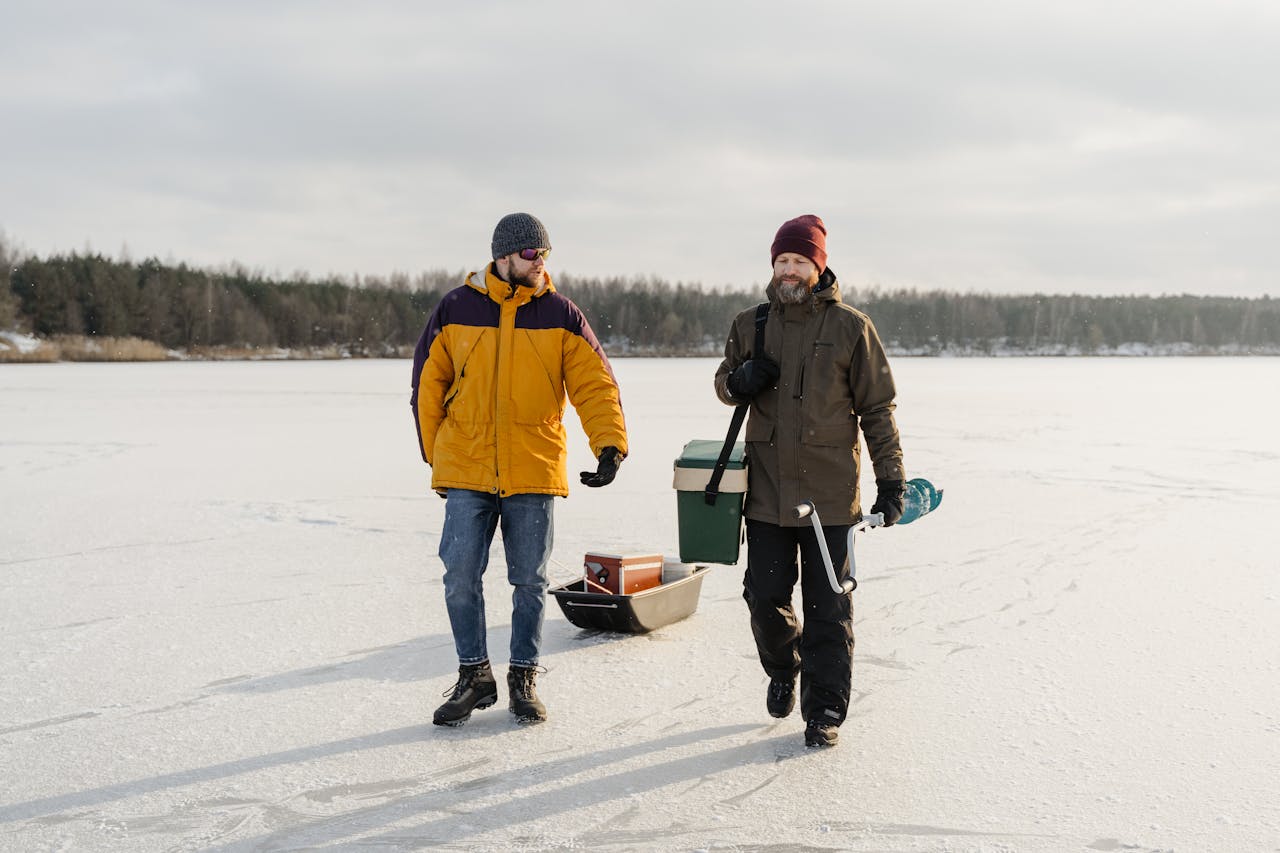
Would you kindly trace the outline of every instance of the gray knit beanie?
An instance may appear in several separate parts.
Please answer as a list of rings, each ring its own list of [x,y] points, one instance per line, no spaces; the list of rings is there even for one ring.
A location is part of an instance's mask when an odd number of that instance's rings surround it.
[[[540,249],[550,249],[551,245],[546,228],[537,218],[527,213],[512,213],[502,218],[495,228],[491,246],[493,260],[527,248]]]

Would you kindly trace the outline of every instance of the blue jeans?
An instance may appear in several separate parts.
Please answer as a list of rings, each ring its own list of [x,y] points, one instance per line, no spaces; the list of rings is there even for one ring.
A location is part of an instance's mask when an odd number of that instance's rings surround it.
[[[538,665],[547,583],[546,568],[551,556],[553,540],[553,495],[519,494],[503,497],[488,493],[453,488],[448,490],[444,525],[438,554],[446,567],[443,582],[447,609],[460,664],[474,664],[488,660],[483,585],[483,579],[496,526],[500,521],[513,607],[509,663],[522,666]]]

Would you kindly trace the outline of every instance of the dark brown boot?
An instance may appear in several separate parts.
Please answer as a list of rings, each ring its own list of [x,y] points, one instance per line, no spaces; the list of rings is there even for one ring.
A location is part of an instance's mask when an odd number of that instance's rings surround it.
[[[488,661],[479,664],[459,666],[458,681],[444,695],[451,697],[434,712],[433,722],[436,725],[459,727],[467,722],[473,710],[486,708],[495,704],[497,700],[496,683]]]
[[[814,748],[834,747],[838,741],[838,727],[819,720],[810,720],[807,724],[805,734],[805,742],[807,747]]]
[[[512,665],[509,669],[507,679],[509,690],[509,708],[520,724],[540,723],[547,719],[546,708],[536,694],[535,683],[539,668]]]

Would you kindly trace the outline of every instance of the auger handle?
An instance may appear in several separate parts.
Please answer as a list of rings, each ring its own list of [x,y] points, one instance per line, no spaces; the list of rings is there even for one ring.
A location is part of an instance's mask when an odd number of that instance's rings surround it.
[[[855,589],[857,584],[853,574],[854,564],[852,544],[853,529],[851,527],[848,551],[848,556],[850,567],[850,577],[842,582],[837,577],[829,552],[816,507],[812,501],[807,501],[793,508],[793,513],[797,519],[809,518],[812,524],[828,578],[829,584],[833,592],[838,595],[847,595]]]

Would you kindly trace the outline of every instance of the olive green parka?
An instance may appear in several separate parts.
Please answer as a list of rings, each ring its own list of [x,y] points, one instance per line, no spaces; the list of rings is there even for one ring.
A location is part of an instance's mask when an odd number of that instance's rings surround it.
[[[751,402],[745,436],[748,458],[748,491],[743,512],[747,518],[782,526],[809,524],[794,517],[793,508],[807,500],[813,501],[824,524],[850,524],[862,517],[859,496],[860,435],[865,438],[876,479],[905,479],[899,433],[895,421],[895,385],[881,341],[869,317],[842,301],[834,273],[828,268],[815,288],[814,299],[805,304],[783,304],[771,283],[766,291],[770,304],[764,343],[765,354],[781,367],[778,384],[759,393]],[[742,403],[727,390],[728,376],[753,354],[756,308],[752,306],[735,317],[714,382],[717,397],[729,406]]]

